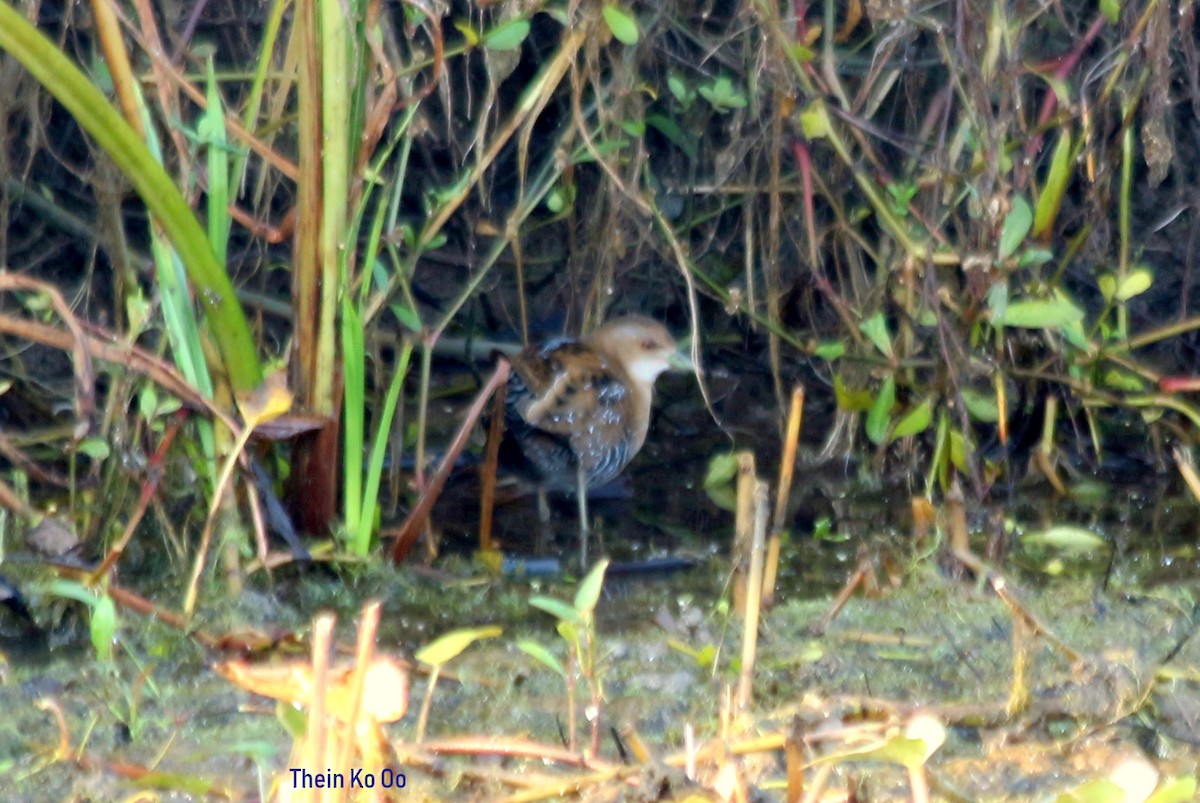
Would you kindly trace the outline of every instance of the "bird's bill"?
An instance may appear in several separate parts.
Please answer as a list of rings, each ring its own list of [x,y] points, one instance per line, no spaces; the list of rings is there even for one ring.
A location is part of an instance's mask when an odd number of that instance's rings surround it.
[[[669,370],[683,372],[695,372],[695,365],[686,350],[677,350],[668,359]]]

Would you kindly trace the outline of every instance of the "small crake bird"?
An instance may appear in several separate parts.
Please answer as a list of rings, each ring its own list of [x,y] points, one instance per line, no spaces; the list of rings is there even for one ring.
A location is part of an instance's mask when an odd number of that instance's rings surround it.
[[[675,341],[663,324],[643,316],[627,316],[606,323],[581,339],[560,338],[529,347],[510,359],[513,368],[506,387],[505,432],[499,448],[499,463],[537,485],[540,495],[547,491],[571,491],[577,495],[580,522],[581,558],[586,563],[588,530],[586,491],[610,482],[624,469],[644,444],[649,424],[654,382],[667,369],[692,370],[691,362],[677,350]],[[540,498],[540,510],[545,517],[544,501]]]

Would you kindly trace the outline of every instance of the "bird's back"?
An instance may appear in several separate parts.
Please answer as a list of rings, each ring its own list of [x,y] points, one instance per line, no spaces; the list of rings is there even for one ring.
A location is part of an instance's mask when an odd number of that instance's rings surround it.
[[[500,447],[500,463],[550,490],[575,490],[578,468],[582,463],[589,487],[597,487],[615,479],[639,448],[646,432],[637,432],[630,384],[619,368],[580,341],[561,339],[525,350],[512,359],[512,371],[508,380],[505,418],[506,432]]]

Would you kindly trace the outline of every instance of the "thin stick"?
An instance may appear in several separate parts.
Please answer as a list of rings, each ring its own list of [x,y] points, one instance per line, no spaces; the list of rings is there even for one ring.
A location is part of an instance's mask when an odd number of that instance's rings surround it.
[[[322,772],[328,765],[326,758],[328,735],[328,726],[325,719],[330,651],[335,617],[328,613],[321,613],[314,618],[312,630],[312,697],[309,709],[308,725],[305,739],[304,766],[314,773]]]
[[[764,554],[768,514],[768,500],[769,490],[766,482],[756,481],[754,491],[754,523],[750,565],[746,615],[744,619],[742,657],[737,699],[737,710],[740,715],[748,710],[751,700],[762,592]]]
[[[360,618],[353,675],[350,682],[351,702],[347,718],[341,725],[343,733],[340,743],[339,758],[334,770],[346,774],[350,773],[353,756],[353,749],[356,742],[356,725],[360,720],[366,677],[372,663],[375,640],[380,618],[381,604],[378,600],[371,600],[363,608]]]
[[[480,415],[489,395],[507,380],[510,369],[509,362],[500,360],[490,379],[474,400],[465,417],[463,422],[446,452],[433,479],[429,482],[421,498],[400,527],[392,549],[392,561],[401,564],[413,547],[443,486],[459,454],[466,444],[472,428]]]
[[[496,389],[493,399],[492,416],[487,437],[484,462],[481,469],[481,501],[479,535],[479,547],[481,552],[486,553],[493,551],[495,546],[492,536],[498,454],[500,441],[504,433],[505,400],[507,384],[500,384]]]
[[[749,451],[738,454],[737,503],[735,525],[735,534],[732,553],[733,573],[733,588],[732,592],[734,609],[738,616],[744,616],[746,610],[747,574],[752,542],[754,519],[754,505],[753,496],[756,480],[755,456]]]
[[[762,592],[762,605],[767,606],[774,604],[782,539],[793,480],[796,456],[802,422],[805,388],[801,383],[793,388],[781,461],[779,481],[771,533],[768,542]]]

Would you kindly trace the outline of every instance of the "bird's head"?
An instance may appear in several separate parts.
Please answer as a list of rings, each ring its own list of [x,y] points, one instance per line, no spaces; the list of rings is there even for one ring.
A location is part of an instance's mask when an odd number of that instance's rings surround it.
[[[586,338],[588,344],[609,359],[616,362],[633,381],[648,387],[652,386],[660,374],[668,370],[693,370],[690,360],[680,352],[674,339],[662,324],[650,318],[636,315],[615,319],[599,327]]]

